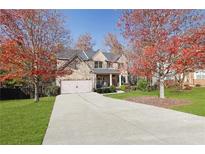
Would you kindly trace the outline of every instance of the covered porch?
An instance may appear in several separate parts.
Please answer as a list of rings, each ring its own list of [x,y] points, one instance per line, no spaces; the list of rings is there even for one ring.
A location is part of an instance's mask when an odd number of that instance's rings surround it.
[[[128,76],[126,75],[122,75],[118,70],[112,69],[95,69],[94,72],[95,73],[94,78],[94,82],[95,88],[108,87],[114,85],[115,87],[119,87],[123,84],[128,83]]]

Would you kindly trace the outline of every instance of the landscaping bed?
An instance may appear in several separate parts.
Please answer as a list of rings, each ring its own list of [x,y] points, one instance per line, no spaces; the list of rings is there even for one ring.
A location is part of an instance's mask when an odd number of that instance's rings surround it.
[[[180,101],[183,100],[187,101],[183,104],[185,102],[182,102],[175,104],[174,103],[169,107],[165,105],[167,109],[168,108],[173,109],[179,111],[195,114],[196,115],[205,116],[205,87],[195,87],[191,90],[177,91],[174,89],[165,89],[165,97],[169,99],[178,100]],[[108,97],[126,100],[134,98],[141,97],[141,99],[144,97],[152,97],[152,96],[156,98],[159,94],[158,90],[154,90],[149,92],[148,91],[144,91],[137,90],[133,91],[132,91],[119,94],[115,94],[105,95]],[[157,104],[155,103],[151,104],[147,102],[146,104],[155,105]],[[139,100],[138,103],[140,103]]]
[[[132,102],[133,102],[145,104],[150,105],[166,108],[170,108],[175,106],[186,105],[191,104],[191,101],[186,100],[172,99],[167,98],[163,99],[161,99],[155,96],[141,96],[139,97],[134,97],[125,99]]]
[[[101,94],[110,93],[115,93],[116,91],[116,87],[112,85],[113,86],[107,87],[103,87],[95,89],[94,91]]]

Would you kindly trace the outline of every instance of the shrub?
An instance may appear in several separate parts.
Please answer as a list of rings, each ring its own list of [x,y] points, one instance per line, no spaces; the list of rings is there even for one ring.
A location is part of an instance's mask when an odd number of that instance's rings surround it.
[[[126,92],[131,90],[131,86],[129,84],[125,84],[125,90]]]
[[[195,87],[201,87],[201,85],[200,84],[196,84]]]
[[[100,93],[102,93],[102,89],[101,88],[97,88],[96,90],[95,88],[95,92]]]
[[[120,88],[120,90],[125,91],[126,90],[126,86],[125,85],[121,85]]]
[[[107,88],[102,88],[102,92],[105,93],[110,93],[111,92],[111,88],[109,87],[105,87]]]
[[[51,85],[53,86],[49,86],[45,88],[45,92],[47,96],[56,96],[60,94],[60,87],[59,86]]]
[[[137,86],[130,86],[130,90],[134,91],[137,90]]]
[[[157,90],[158,87],[157,84],[153,84],[155,85],[147,86],[147,90],[150,91]]]
[[[138,82],[137,87],[139,90],[146,91],[147,89],[148,84],[146,80],[144,79],[140,79]]]
[[[131,88],[130,85],[126,84],[125,85],[121,85],[120,88],[120,90],[128,92],[126,91],[130,91]]]
[[[116,87],[113,85],[111,86],[110,87],[111,92],[116,92]]]
[[[116,92],[116,88],[113,86],[109,87],[104,87],[95,89],[94,91],[98,93],[107,93]]]

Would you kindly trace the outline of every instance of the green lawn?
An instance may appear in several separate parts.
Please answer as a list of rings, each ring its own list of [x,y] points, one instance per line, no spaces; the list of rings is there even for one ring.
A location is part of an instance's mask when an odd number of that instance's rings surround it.
[[[53,106],[55,98],[56,97],[44,97],[46,98],[41,98],[39,103],[34,103],[32,99],[18,100],[0,101],[0,144],[41,144],[46,131],[51,113]]]
[[[199,87],[201,88],[194,88],[190,91],[181,91],[181,92],[173,90],[174,89],[166,89],[165,94],[165,95],[167,98],[186,99],[191,101],[192,103],[192,104],[173,107],[172,109],[184,112],[186,112],[202,116],[205,116],[205,88]],[[121,99],[125,99],[130,97],[143,96],[157,96],[159,95],[158,91],[144,92],[140,91],[136,90],[138,91],[134,91],[120,94],[116,94],[106,95],[113,98]]]

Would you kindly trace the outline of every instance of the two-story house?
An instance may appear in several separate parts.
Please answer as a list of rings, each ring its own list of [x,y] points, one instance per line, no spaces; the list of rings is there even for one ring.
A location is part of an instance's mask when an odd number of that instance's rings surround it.
[[[188,85],[194,87],[198,85],[199,86],[203,86],[204,88],[205,84],[205,70],[195,70],[197,71],[189,72],[185,75],[184,81],[184,85]],[[174,85],[175,83],[175,78],[176,77],[173,76],[165,78],[165,81],[167,85]]]
[[[188,73],[185,77],[185,83],[183,84],[187,84],[191,86],[197,86],[195,85],[205,86],[205,70],[196,70],[198,71]]]
[[[71,69],[73,73],[69,75],[65,75],[56,79],[57,85],[61,86],[61,93],[89,92],[92,91],[97,88],[110,86],[113,85],[117,87],[118,87],[125,83],[128,83],[128,74],[127,70],[128,64],[127,58],[123,55],[117,55],[107,52],[103,52],[99,50],[97,51],[87,51],[87,52],[76,50],[70,50],[66,52],[62,52],[58,54],[58,68],[67,69]]]

